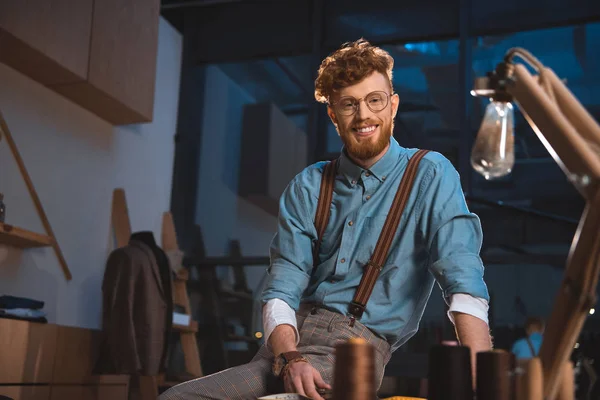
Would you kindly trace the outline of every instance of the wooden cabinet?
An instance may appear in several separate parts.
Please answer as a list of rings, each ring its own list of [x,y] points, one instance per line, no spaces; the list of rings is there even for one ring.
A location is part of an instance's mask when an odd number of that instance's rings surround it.
[[[93,364],[97,358],[100,345],[100,331],[75,327],[57,326],[57,332],[56,353],[61,357],[57,357],[54,365],[52,381],[53,384],[73,384],[89,382],[92,377]]]
[[[128,385],[122,384],[98,385],[55,385],[51,386],[47,385],[39,386],[22,386],[18,385],[0,386],[0,395],[6,396],[14,400],[63,400],[67,399],[88,400],[128,400]]]
[[[53,89],[89,109],[113,124],[118,125],[151,121],[153,116],[157,48],[158,44],[158,24],[160,5],[158,0],[95,0],[94,5],[88,77],[86,81],[69,85],[60,85]]]
[[[124,400],[128,399],[129,383],[129,375],[93,375],[92,371],[98,354],[99,347],[100,331],[88,329],[30,322],[0,318],[0,394],[16,400],[48,400],[69,399],[92,400]]]
[[[0,384],[27,383],[46,383],[51,382],[56,351],[57,329],[56,325],[29,322],[7,319],[0,319]]]
[[[0,395],[6,396],[14,400],[50,400],[50,392],[51,388],[48,386],[0,386]]]
[[[53,386],[51,391],[50,400],[63,400],[67,399],[88,400],[128,400],[128,391],[127,386],[121,385],[108,385],[106,386]]]
[[[26,1],[0,1],[0,61],[45,85],[55,85],[83,81],[87,78],[92,17],[93,0],[30,0]]]
[[[115,125],[148,122],[152,120],[153,114],[160,0],[30,0],[0,2],[0,61],[27,75]]]

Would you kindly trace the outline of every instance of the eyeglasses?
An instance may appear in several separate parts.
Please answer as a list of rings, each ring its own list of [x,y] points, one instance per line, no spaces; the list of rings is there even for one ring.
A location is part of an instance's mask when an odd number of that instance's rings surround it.
[[[341,98],[336,102],[331,104],[338,113],[345,116],[351,116],[358,110],[360,101],[364,99],[366,105],[372,112],[377,113],[385,109],[389,102],[389,94],[383,91],[374,91],[359,99],[349,96]]]

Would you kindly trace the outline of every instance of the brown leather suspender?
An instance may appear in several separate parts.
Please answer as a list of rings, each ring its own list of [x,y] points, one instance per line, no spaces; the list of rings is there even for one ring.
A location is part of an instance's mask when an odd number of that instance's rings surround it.
[[[365,267],[359,286],[349,307],[349,311],[352,315],[351,326],[354,325],[355,318],[360,319],[375,285],[378,276],[385,264],[391,244],[396,232],[403,212],[409,197],[416,175],[419,162],[429,151],[425,150],[418,150],[410,159],[397,191],[389,212],[379,237],[373,254]],[[318,235],[318,241],[315,247],[315,261],[317,258],[322,236],[328,222],[335,178],[336,159],[325,166],[322,179],[315,223]]]
[[[313,251],[313,263],[316,264],[323,235],[327,225],[330,215],[330,208],[332,199],[338,159],[336,159],[325,165],[320,187],[320,191],[316,214],[315,220],[315,224],[318,236],[318,240]]]

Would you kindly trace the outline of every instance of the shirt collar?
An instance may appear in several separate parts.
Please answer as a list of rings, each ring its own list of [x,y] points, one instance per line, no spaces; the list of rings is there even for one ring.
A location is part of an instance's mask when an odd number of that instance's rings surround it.
[[[345,147],[342,151],[340,158],[339,172],[345,177],[349,184],[354,185],[360,180],[363,171],[367,171],[380,181],[384,181],[386,178],[393,170],[397,164],[400,157],[404,152],[404,150],[392,136],[390,140],[390,145],[388,149],[381,159],[379,160],[367,170],[355,164],[348,156]]]

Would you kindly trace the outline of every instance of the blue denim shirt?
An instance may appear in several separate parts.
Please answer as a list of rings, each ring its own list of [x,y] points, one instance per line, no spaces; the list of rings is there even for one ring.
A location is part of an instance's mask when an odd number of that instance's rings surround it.
[[[511,348],[511,352],[514,353],[517,359],[525,359],[532,358],[538,355],[540,350],[543,339],[543,335],[540,333],[533,333],[528,337],[533,347],[534,353],[533,355],[531,348],[527,342],[527,338],[522,338],[516,341]]]
[[[346,315],[362,275],[363,267],[371,256],[409,159],[418,150],[402,148],[392,137],[390,146],[385,155],[367,171],[356,165],[342,152],[336,177],[330,217],[319,252],[319,258],[314,267],[312,251],[318,236],[314,224],[324,162],[320,162],[307,167],[292,180],[281,196],[277,231],[270,246],[271,264],[262,298],[264,302],[274,298],[282,299],[296,310],[301,302],[315,302]],[[439,153],[430,152],[421,160],[413,188],[391,246],[387,261],[380,274],[360,322],[389,342],[393,351],[407,341],[417,330],[436,279],[447,302],[452,294],[463,293],[489,300],[487,288],[483,279],[484,269],[479,253],[482,242],[482,232],[479,218],[468,210],[461,187],[458,173],[451,163]]]

